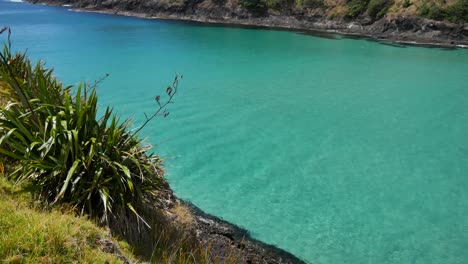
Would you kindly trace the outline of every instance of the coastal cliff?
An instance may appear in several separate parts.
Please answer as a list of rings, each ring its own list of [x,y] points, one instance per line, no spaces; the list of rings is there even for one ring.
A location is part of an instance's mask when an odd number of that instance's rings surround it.
[[[66,5],[83,10],[152,18],[184,20],[213,23],[293,29],[308,31],[324,31],[365,36],[399,42],[408,43],[435,44],[453,46],[458,45],[468,46],[468,0],[441,1],[421,0],[341,0],[337,1],[323,0],[31,0],[35,3],[43,3],[51,5]]]

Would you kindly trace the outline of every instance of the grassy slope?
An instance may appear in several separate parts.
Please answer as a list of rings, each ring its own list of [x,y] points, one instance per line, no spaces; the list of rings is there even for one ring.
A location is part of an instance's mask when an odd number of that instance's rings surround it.
[[[15,191],[10,183],[0,176],[0,235],[0,259],[8,263],[123,263],[115,254],[104,252],[104,241],[113,240],[127,258],[132,255],[127,244],[120,242],[113,238],[104,230],[85,218],[75,216],[71,213],[63,213],[56,210],[45,212],[32,208],[29,195],[14,195]]]

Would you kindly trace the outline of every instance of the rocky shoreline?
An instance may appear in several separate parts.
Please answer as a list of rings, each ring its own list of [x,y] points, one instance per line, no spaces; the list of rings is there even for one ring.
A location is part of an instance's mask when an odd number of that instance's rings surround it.
[[[417,45],[441,47],[457,47],[468,48],[468,23],[456,24],[448,22],[437,21],[413,16],[400,16],[392,18],[384,18],[374,21],[366,17],[359,17],[353,20],[339,19],[331,19],[319,16],[308,16],[298,13],[284,14],[277,12],[273,12],[260,16],[254,15],[234,4],[219,5],[204,1],[167,2],[166,0],[156,1],[145,0],[140,2],[129,0],[110,0],[106,1],[94,0],[30,0],[30,2],[50,5],[71,7],[78,11],[96,12],[152,19],[165,19],[189,21],[230,26],[243,26],[298,31],[309,33],[333,33],[368,38],[373,40],[393,42],[401,44]]]
[[[183,228],[187,228],[190,233],[192,233],[198,242],[205,247],[210,249],[210,251],[219,260],[228,259],[234,256],[235,263],[260,264],[305,264],[305,261],[284,250],[277,247],[257,240],[251,237],[248,231],[244,229],[215,216],[206,213],[192,203],[177,198],[168,183],[159,193],[152,205],[156,205],[157,210],[162,210],[166,218],[175,226],[179,225]]]
[[[230,255],[236,256],[237,263],[260,263],[277,264],[281,263],[290,264],[303,264],[307,263],[292,254],[275,246],[264,243],[254,239],[249,235],[248,231],[214,216],[207,214],[191,203],[182,202],[190,211],[195,222],[193,226],[198,240],[205,245],[209,245],[210,249],[218,255],[218,258],[224,258]]]

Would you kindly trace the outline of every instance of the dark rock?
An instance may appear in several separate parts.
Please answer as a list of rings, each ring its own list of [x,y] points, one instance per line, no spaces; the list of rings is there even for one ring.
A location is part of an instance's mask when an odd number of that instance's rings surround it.
[[[285,251],[274,246],[263,243],[252,238],[246,230],[225,221],[217,217],[205,213],[189,202],[182,202],[191,210],[196,222],[194,226],[197,239],[202,243],[209,246],[217,255],[221,260],[230,256],[236,256],[241,263],[286,263],[290,264],[299,263],[305,263],[304,261]]]

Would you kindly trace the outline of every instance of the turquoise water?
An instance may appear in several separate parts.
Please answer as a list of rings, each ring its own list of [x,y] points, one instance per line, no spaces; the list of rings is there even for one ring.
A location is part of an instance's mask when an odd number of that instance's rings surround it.
[[[176,71],[184,75],[179,96],[168,119],[155,122],[141,132],[155,147],[154,151],[166,158],[167,176],[179,197],[189,200],[207,212],[216,215],[247,229],[256,238],[284,249],[311,263],[468,263],[468,50],[449,50],[409,47],[394,47],[364,40],[319,38],[291,32],[203,26],[191,23],[146,20],[99,14],[71,12],[66,9],[20,3],[0,2],[0,25],[11,25],[13,30],[13,46],[19,50],[27,49],[32,58],[45,58],[48,64],[55,67],[57,76],[69,84],[84,80],[92,81],[109,72],[110,76],[99,88],[101,105],[113,105],[120,114],[134,118],[137,124],[143,120],[143,114],[155,108],[153,98],[164,90]]]

